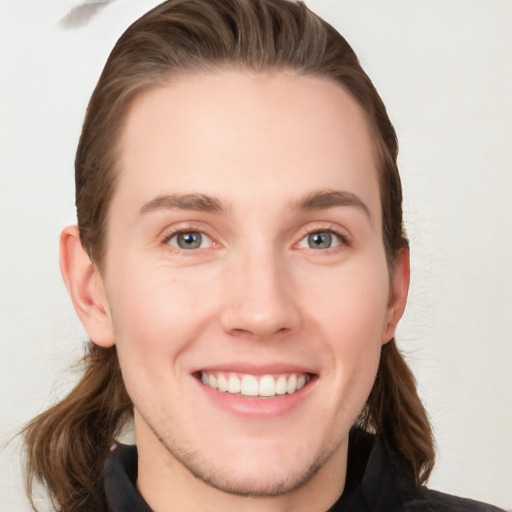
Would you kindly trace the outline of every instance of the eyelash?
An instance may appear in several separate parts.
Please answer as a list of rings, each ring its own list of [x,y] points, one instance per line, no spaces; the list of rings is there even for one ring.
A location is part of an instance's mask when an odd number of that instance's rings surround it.
[[[331,225],[327,226],[322,226],[304,230],[300,237],[299,241],[293,246],[298,246],[305,238],[312,234],[319,233],[329,233],[335,235],[340,241],[339,245],[321,250],[314,249],[310,248],[312,250],[325,253],[329,253],[335,251],[343,250],[344,247],[348,248],[352,247],[352,242],[350,238],[347,233],[343,232],[336,227]]]
[[[213,247],[218,246],[217,242],[215,242],[214,238],[209,235],[202,229],[196,226],[191,225],[187,226],[182,225],[166,233],[162,240],[161,244],[166,247],[169,251],[173,252],[177,251],[186,256],[191,255],[206,248],[193,249],[180,249],[179,247],[173,246],[169,243],[175,236],[186,233],[199,233],[207,237],[210,239]]]
[[[312,234],[319,233],[329,233],[334,235],[341,241],[338,245],[320,250],[310,248],[310,250],[314,250],[319,252],[328,253],[335,251],[342,250],[344,246],[350,248],[352,244],[350,237],[345,233],[340,232],[340,230],[332,226],[321,227],[311,229],[307,229],[302,232],[298,241],[293,245],[296,247],[307,237]],[[207,248],[189,249],[181,249],[175,246],[171,246],[169,242],[174,237],[183,233],[199,233],[207,237],[211,240],[212,247],[219,247],[219,244],[209,235],[203,230],[195,226],[189,225],[191,226],[181,226],[166,234],[162,241],[162,245],[166,246],[172,252],[179,251],[180,253],[188,256],[198,252]]]

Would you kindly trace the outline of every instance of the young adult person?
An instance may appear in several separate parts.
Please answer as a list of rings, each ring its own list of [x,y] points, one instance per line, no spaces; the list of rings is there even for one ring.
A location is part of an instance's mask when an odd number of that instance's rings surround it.
[[[382,102],[345,39],[302,4],[287,0],[168,0],[139,19],[122,36],[111,53],[89,104],[76,157],[76,198],[78,225],[65,228],[61,237],[61,270],[76,310],[91,339],[82,379],[66,398],[36,418],[25,428],[29,494],[33,479],[43,482],[60,511],[296,511],[497,510],[491,506],[430,491],[424,486],[435,462],[432,433],[411,373],[392,339],[405,307],[409,281],[409,251],[403,230],[396,136]],[[115,443],[121,428],[133,417],[137,447]]]

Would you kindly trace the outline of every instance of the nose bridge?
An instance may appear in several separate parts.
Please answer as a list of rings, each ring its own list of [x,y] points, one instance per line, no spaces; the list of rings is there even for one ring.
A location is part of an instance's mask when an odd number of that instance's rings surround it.
[[[267,338],[278,333],[290,332],[296,329],[300,323],[300,315],[292,293],[293,286],[292,279],[285,256],[273,245],[264,241],[258,243],[254,241],[242,249],[233,259],[233,263],[228,273],[226,286],[230,287],[229,299],[224,311],[223,318],[224,329],[233,334],[246,335],[262,339]]]

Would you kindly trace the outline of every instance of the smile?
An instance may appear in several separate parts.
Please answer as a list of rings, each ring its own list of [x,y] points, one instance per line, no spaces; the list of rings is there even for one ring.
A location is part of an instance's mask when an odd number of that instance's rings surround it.
[[[203,371],[199,373],[199,378],[204,385],[222,392],[249,397],[271,397],[279,395],[293,394],[305,387],[311,381],[311,375],[306,373],[300,374],[293,373],[284,375],[269,375],[257,376],[249,374],[244,374],[212,372]]]

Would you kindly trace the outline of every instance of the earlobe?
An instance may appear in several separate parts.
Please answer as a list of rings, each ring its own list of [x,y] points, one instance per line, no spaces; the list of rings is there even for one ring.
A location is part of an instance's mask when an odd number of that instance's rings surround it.
[[[384,344],[391,340],[395,333],[398,323],[402,317],[405,310],[410,281],[410,268],[409,249],[406,244],[398,250],[390,283],[390,292],[386,324],[383,331],[382,342]]]
[[[62,276],[71,298],[76,311],[92,342],[100,346],[107,347],[114,345],[114,338],[109,306],[101,276],[82,246],[77,225],[67,227],[62,231],[60,239],[60,265]]]

